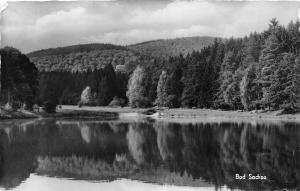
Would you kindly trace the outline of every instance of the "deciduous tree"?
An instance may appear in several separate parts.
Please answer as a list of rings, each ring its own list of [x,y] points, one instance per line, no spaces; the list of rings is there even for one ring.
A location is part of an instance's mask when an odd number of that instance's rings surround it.
[[[128,90],[126,94],[128,98],[129,102],[129,105],[132,107],[147,107],[150,103],[146,96],[146,81],[145,83],[146,77],[146,72],[143,67],[139,66],[135,69],[128,82]]]

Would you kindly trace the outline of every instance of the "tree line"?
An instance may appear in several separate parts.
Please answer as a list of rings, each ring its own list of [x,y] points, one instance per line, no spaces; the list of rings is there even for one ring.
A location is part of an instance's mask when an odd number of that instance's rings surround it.
[[[287,109],[291,111],[296,109],[299,100],[300,88],[300,43],[299,22],[290,22],[287,27],[280,25],[276,19],[271,19],[268,30],[261,33],[253,33],[243,38],[218,39],[210,46],[204,48],[199,52],[194,52],[184,57],[181,55],[176,57],[172,57],[167,61],[163,61],[157,65],[152,63],[145,66],[138,66],[129,80],[127,95],[129,100],[129,105],[136,107],[152,105],[156,105],[164,107],[188,107],[224,109],[238,110],[269,109]],[[152,92],[156,87],[156,93]],[[149,79],[153,82],[148,83]]]
[[[57,104],[101,105],[119,105],[123,106],[127,103],[130,107],[150,107],[154,106],[167,107],[209,108],[235,110],[274,109],[285,109],[293,112],[299,103],[300,85],[300,43],[299,22],[291,22],[286,26],[280,25],[276,19],[272,19],[267,30],[260,33],[253,33],[243,38],[236,38],[224,39],[216,38],[212,44],[205,47],[200,51],[195,51],[186,55],[173,56],[168,58],[156,58],[144,56],[134,64],[135,68],[127,71],[118,70],[109,62],[100,68],[90,69],[76,72],[61,70],[47,72],[43,71],[38,72],[34,64],[24,55],[17,50],[12,48],[1,49],[1,59],[2,63],[1,74],[1,95],[4,102],[16,102],[25,103],[31,108],[34,102],[44,106],[54,112]]]
[[[53,106],[51,107],[55,110],[56,105],[60,104],[69,105],[77,105],[105,106],[109,104],[115,96],[121,99],[121,98],[125,100],[126,97],[124,93],[124,90],[126,87],[127,75],[121,72],[115,72],[112,65],[108,64],[103,68],[94,71],[90,70],[83,72],[78,72],[74,73],[65,71],[43,72],[40,73],[39,86],[40,91],[38,100],[41,105],[46,102]],[[80,94],[86,94],[85,96]]]

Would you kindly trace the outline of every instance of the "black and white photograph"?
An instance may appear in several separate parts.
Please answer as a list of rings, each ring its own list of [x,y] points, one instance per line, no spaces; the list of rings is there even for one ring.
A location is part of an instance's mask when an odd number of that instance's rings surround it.
[[[0,191],[205,191],[261,191],[265,190],[300,191],[300,1],[240,1],[172,0],[33,1],[0,0],[0,31]]]

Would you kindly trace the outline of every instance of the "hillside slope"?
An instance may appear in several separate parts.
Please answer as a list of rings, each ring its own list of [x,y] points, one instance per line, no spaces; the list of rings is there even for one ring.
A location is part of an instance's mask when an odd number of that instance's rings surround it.
[[[78,52],[89,52],[95,50],[112,50],[116,49],[121,50],[126,50],[126,48],[122,46],[120,46],[109,44],[96,43],[93,43],[89,44],[81,44],[69,46],[53,48],[39,50],[26,54],[30,57],[39,57],[53,55],[64,54],[68,54]]]
[[[125,67],[131,67],[131,65],[136,65],[139,59],[139,55],[125,47],[108,44],[86,44],[82,45],[78,45],[48,49],[32,52],[27,55],[30,59],[37,67],[41,71],[69,71],[74,72],[81,71],[85,71],[89,69],[93,70],[101,68],[107,64],[112,64],[116,70],[117,69],[124,70]]]
[[[205,36],[201,37],[189,37],[181,38],[169,39],[165,39],[150,41],[145,42],[132,45],[128,46],[128,48],[144,55],[152,56],[153,57],[166,58],[170,56],[176,56],[180,54],[181,52],[184,56],[185,55],[194,51],[199,51],[203,48],[210,45],[214,42],[215,37],[208,37]]]
[[[85,44],[62,47],[39,50],[28,54],[27,55],[40,71],[69,71],[73,72],[91,70],[97,69],[101,68],[107,64],[112,64],[116,70],[131,71],[139,62],[142,56],[157,58],[167,58],[171,56],[176,56],[181,53],[185,55],[194,51],[200,51],[203,47],[208,46],[214,42],[214,37],[187,37],[185,38],[181,38],[161,40],[150,41],[132,45],[126,47],[109,44]]]

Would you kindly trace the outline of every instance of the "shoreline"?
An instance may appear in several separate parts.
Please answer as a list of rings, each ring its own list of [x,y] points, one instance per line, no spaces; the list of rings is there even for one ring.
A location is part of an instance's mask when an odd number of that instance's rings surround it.
[[[232,120],[236,121],[251,120],[262,120],[288,121],[300,121],[300,113],[292,114],[286,114],[278,115],[280,111],[261,112],[255,113],[251,112],[233,111],[228,111],[208,109],[198,109],[180,108],[164,109],[142,108],[134,108],[126,107],[122,108],[118,107],[85,106],[82,107],[67,105],[62,105],[62,108],[58,109],[56,113],[47,113],[43,112],[37,113],[26,111],[18,111],[14,112],[1,109],[0,120],[24,119],[45,118],[103,118],[108,119],[127,118],[151,118],[160,120],[165,121],[208,121]],[[153,114],[145,114],[152,109],[157,112]]]
[[[216,120],[216,121],[223,120],[257,120],[255,121],[261,120],[265,120],[272,121],[270,120],[283,121],[300,121],[300,113],[292,114],[286,114],[278,115],[281,111],[275,111],[256,113],[236,111],[228,111],[208,109],[199,109],[181,108],[177,108],[158,110],[157,109],[158,113],[152,115],[148,115],[142,114],[155,108],[137,108],[123,107],[125,108],[117,107],[112,107],[90,106],[84,106],[81,108],[76,107],[78,106],[63,105],[61,110],[74,110],[93,111],[97,111],[118,113],[120,117],[125,118],[144,118],[148,117],[156,119],[163,120],[178,121],[178,119],[181,121],[202,120],[206,121],[207,120],[211,120],[209,121]]]
[[[87,117],[96,118],[115,119],[118,117],[118,113],[112,112],[107,112],[99,110],[95,111],[85,110],[67,109],[61,110],[55,113],[38,112],[32,112],[24,110],[13,111],[9,111],[1,108],[0,111],[0,121],[7,120],[28,119],[36,119],[57,118],[89,118]]]

